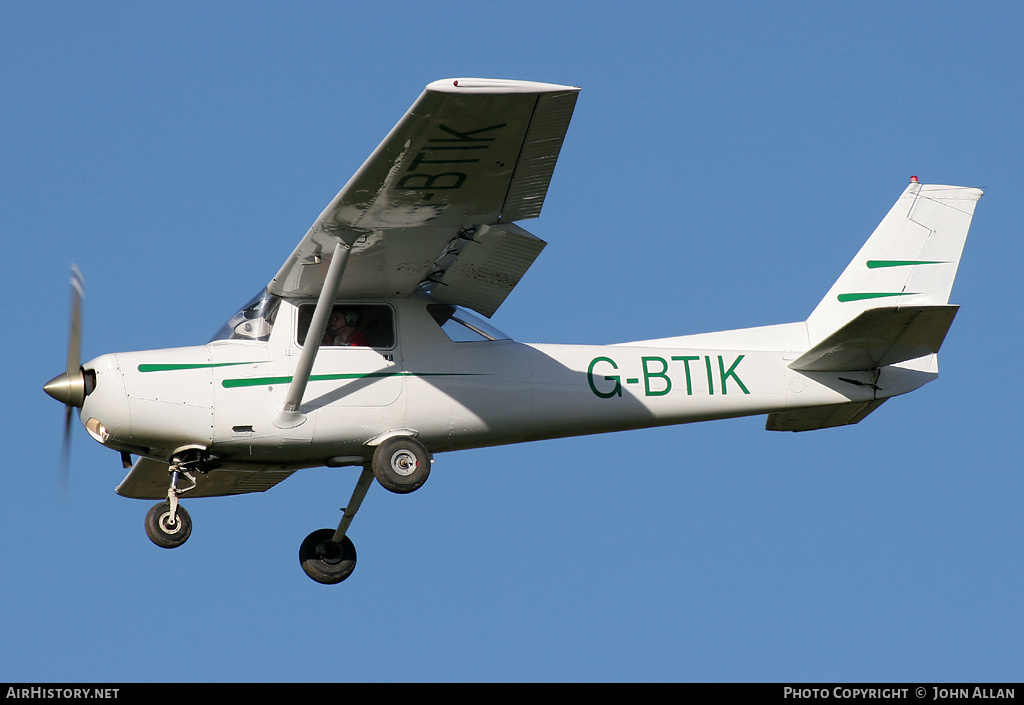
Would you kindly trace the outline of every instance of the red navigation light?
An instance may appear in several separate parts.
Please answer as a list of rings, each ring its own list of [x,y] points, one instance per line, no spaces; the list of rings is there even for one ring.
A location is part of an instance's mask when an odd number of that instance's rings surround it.
[[[913,183],[918,183],[918,178],[916,175],[910,177],[910,182]]]

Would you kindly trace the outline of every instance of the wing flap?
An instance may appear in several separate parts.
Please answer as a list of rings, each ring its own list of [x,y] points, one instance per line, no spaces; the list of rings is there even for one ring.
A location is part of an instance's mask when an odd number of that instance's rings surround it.
[[[480,227],[471,240],[465,242],[454,261],[447,269],[431,291],[432,296],[439,301],[468,307],[488,317],[493,314],[520,280],[546,245],[544,241],[513,224]]]
[[[959,308],[954,305],[885,307],[866,310],[791,363],[789,368],[807,371],[846,371],[869,370],[937,353]]]
[[[195,488],[181,495],[185,498],[224,496],[266,491],[293,474],[294,470],[273,469],[257,471],[229,470],[213,470],[200,478]],[[169,485],[169,464],[147,458],[140,458],[115,490],[117,494],[128,498],[161,500],[166,498]]]

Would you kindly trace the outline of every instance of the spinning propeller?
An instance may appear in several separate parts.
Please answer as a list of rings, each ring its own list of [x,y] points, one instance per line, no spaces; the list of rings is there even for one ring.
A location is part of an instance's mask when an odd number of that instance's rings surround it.
[[[62,490],[66,490],[68,481],[71,428],[73,409],[82,406],[87,392],[85,376],[81,368],[80,356],[81,350],[81,309],[84,296],[84,286],[82,274],[75,264],[71,265],[71,314],[67,356],[66,371],[56,376],[44,385],[43,389],[51,397],[65,404],[65,420],[58,479]]]

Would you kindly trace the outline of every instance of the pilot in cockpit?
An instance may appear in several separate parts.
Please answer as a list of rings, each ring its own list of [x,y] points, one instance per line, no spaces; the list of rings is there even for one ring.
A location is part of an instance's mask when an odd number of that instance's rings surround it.
[[[368,346],[364,333],[360,330],[360,313],[358,309],[351,307],[335,306],[332,310],[321,345],[336,346]]]

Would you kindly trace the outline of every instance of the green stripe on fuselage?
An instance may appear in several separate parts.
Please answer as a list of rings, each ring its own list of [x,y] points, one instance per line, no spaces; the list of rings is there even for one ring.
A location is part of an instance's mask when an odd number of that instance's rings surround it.
[[[470,376],[482,376],[477,373],[425,373],[403,372],[381,372],[377,373],[344,373],[311,375],[308,381],[352,380],[370,378],[406,377]],[[288,384],[292,382],[293,377],[288,376],[272,377],[233,379],[224,380],[221,385],[226,388],[235,388],[279,384]]]
[[[138,364],[138,372],[156,372],[186,370],[223,367],[250,364],[266,364],[258,362],[227,362],[223,363],[169,363],[147,364]]]

